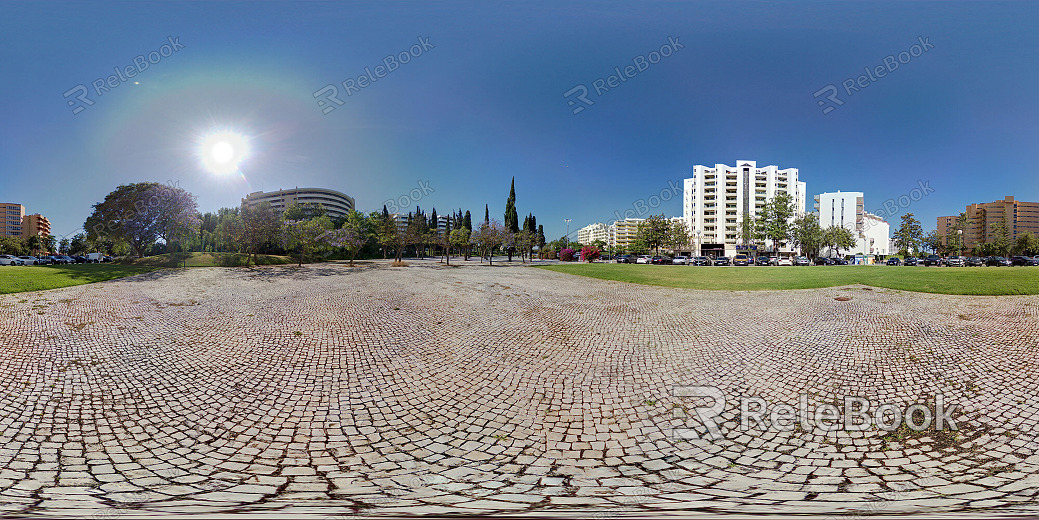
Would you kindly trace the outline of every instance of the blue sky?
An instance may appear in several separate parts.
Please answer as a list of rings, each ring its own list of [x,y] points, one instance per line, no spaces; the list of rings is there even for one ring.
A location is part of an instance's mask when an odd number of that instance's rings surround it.
[[[567,217],[572,228],[609,219],[689,175],[693,164],[734,163],[738,158],[799,169],[810,194],[839,190],[864,192],[868,211],[927,182],[934,191],[908,208],[931,230],[936,216],[959,213],[965,205],[1013,195],[1022,200],[1039,200],[1038,156],[1039,4],[1032,2],[611,2],[552,2],[263,3],[211,2],[0,2],[0,198],[48,216],[58,237],[79,228],[97,201],[119,184],[142,181],[174,182],[197,195],[201,211],[236,205],[250,191],[309,186],[333,188],[355,197],[359,210],[372,211],[426,183],[433,191],[416,202],[425,210],[468,209],[481,218],[485,202],[500,220],[511,178],[515,175],[519,213],[534,212],[550,240],[563,234]],[[241,165],[242,175],[215,176],[199,165],[200,138],[226,128],[250,138],[251,154]],[[422,37],[431,45],[408,63],[347,97],[341,83],[416,45]],[[671,37],[683,47],[598,96],[592,84],[668,43]],[[926,51],[848,96],[842,84],[920,42],[930,43]],[[98,96],[92,84],[171,42],[183,46]],[[328,84],[337,84],[344,104],[324,115],[313,94]],[[75,115],[64,94],[82,83],[93,103]],[[832,83],[843,103],[825,115],[815,93]],[[591,106],[563,96],[576,85],[587,85]],[[652,210],[680,216],[680,195]],[[887,219],[896,226],[901,209]]]

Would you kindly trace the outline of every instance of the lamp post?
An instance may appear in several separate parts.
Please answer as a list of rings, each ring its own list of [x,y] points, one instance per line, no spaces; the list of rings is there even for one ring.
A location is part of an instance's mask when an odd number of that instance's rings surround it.
[[[958,235],[958,244],[959,248],[958,255],[962,255],[964,249],[964,245],[962,237],[963,233],[963,229],[957,229]]]
[[[564,248],[568,247],[569,241],[569,225],[572,219],[566,218],[568,219],[564,219],[566,223],[566,233],[564,237]]]

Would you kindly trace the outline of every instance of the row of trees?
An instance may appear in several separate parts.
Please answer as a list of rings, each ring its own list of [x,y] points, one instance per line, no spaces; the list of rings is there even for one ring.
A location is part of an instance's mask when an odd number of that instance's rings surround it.
[[[138,257],[160,253],[186,251],[247,253],[253,261],[257,254],[282,254],[292,251],[298,252],[301,264],[308,253],[340,254],[351,261],[359,257],[393,256],[398,261],[408,254],[421,257],[442,254],[447,262],[456,254],[467,259],[475,253],[491,262],[495,254],[507,254],[510,262],[517,253],[525,261],[533,256],[535,249],[544,256],[546,243],[543,228],[532,214],[528,214],[520,225],[513,178],[503,221],[492,219],[486,204],[484,219],[474,227],[470,212],[459,210],[446,216],[438,215],[435,207],[428,216],[420,207],[405,215],[391,215],[386,208],[369,214],[353,211],[341,218],[330,218],[321,205],[293,205],[280,214],[267,204],[220,209],[216,212],[198,213],[195,197],[181,188],[152,183],[141,183],[119,186],[94,208],[84,225],[86,232],[62,241],[62,249],[68,249],[72,254],[94,250],[115,254],[132,254]]]
[[[1014,240],[1005,217],[991,225],[987,233],[989,240],[985,243],[976,244],[968,252],[963,236],[974,223],[965,213],[961,213],[943,236],[936,230],[931,230],[925,234],[920,223],[910,212],[901,217],[900,228],[894,234],[895,246],[901,256],[918,255],[927,251],[941,255],[963,255],[968,253],[973,256],[997,256],[1026,255],[1031,256],[1039,254],[1039,238],[1028,232],[1023,233]]]

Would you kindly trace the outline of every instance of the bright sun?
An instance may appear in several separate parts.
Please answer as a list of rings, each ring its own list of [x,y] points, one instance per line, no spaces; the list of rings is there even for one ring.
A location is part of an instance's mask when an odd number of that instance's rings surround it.
[[[214,174],[225,175],[239,171],[239,164],[249,155],[249,147],[247,139],[241,135],[233,132],[218,132],[210,135],[203,140],[201,151],[201,159],[204,168]]]

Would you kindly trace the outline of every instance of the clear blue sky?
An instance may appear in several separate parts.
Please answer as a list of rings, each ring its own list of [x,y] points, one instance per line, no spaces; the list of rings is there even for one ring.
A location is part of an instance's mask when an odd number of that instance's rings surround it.
[[[739,158],[798,169],[810,192],[863,191],[870,211],[928,181],[935,191],[908,208],[931,230],[938,215],[959,213],[966,204],[1011,196],[1039,201],[1039,96],[1039,2],[996,2],[610,2],[551,2],[282,3],[278,2],[2,2],[0,10],[0,198],[48,216],[58,237],[81,226],[94,204],[120,183],[172,180],[197,195],[202,211],[236,205],[248,191],[306,186],[327,187],[354,196],[361,211],[381,209],[384,200],[406,196],[423,180],[434,190],[417,202],[424,210],[465,208],[481,219],[485,202],[500,220],[511,179],[515,175],[519,213],[534,212],[550,240],[563,234],[565,217],[573,219],[571,228],[606,220],[690,174],[692,164],[734,163]],[[217,176],[199,167],[199,138],[223,127],[251,138],[252,155],[241,164],[244,176]],[[421,36],[434,47],[349,97],[341,84],[418,43]],[[917,43],[920,36],[931,44],[925,52],[849,96],[841,84]],[[684,47],[599,96],[592,84],[668,43],[672,36]],[[98,97],[91,84],[168,43],[172,36],[182,47]],[[337,84],[344,104],[324,115],[313,94],[327,84]],[[94,103],[75,115],[64,94],[82,83]],[[815,93],[831,83],[843,104],[824,115]],[[579,83],[588,86],[591,105],[568,106],[563,94]],[[681,215],[680,195],[653,211]]]

